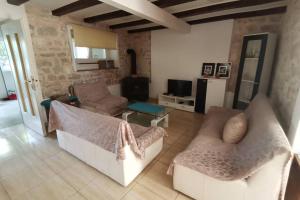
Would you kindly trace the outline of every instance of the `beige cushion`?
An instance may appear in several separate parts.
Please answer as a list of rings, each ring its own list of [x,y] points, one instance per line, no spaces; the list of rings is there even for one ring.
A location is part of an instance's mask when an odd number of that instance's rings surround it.
[[[226,123],[223,130],[223,138],[224,142],[234,144],[238,143],[245,135],[247,130],[247,119],[245,114],[244,113],[240,113],[230,118]]]
[[[104,98],[110,95],[111,95],[104,80],[101,79],[96,82],[89,83],[75,84],[74,87],[75,93],[81,103],[84,103],[88,101],[91,102],[98,102]]]

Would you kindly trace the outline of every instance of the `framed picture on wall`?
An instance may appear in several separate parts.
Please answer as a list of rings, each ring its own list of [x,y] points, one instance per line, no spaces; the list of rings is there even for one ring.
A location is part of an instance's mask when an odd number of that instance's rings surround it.
[[[216,64],[214,63],[203,63],[202,72],[202,76],[205,77],[213,77],[215,76],[215,72]]]
[[[216,78],[222,78],[226,79],[230,78],[231,67],[231,63],[217,63],[216,70]]]

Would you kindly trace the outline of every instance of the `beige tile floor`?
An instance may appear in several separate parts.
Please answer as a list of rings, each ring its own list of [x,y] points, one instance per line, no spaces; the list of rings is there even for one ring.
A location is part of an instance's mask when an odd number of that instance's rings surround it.
[[[59,148],[57,141],[54,137],[42,137],[34,133],[22,125],[18,125],[0,130],[0,200],[7,200],[89,200],[116,200],[120,199],[127,200],[187,200],[189,198],[172,189],[172,177],[166,175],[167,168],[173,157],[187,146],[202,123],[202,115],[178,111],[174,111],[170,117],[170,125],[167,131],[169,136],[165,138],[165,142],[163,150],[159,155],[135,180],[132,184],[125,188],[121,186],[109,178]]]

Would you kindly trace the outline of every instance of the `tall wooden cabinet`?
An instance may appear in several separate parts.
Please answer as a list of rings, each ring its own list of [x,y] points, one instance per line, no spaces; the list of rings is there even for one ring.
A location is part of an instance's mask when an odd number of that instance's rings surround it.
[[[244,36],[240,63],[235,93],[234,99],[233,108],[240,109],[245,109],[252,100],[256,95],[258,93],[262,93],[267,94],[269,90],[269,85],[272,71],[274,55],[276,46],[276,42],[277,38],[275,34],[269,33],[265,33],[261,34],[249,35]]]

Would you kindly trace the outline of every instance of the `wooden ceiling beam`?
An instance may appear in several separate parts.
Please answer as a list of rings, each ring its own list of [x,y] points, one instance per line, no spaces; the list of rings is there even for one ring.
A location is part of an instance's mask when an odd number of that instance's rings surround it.
[[[192,25],[205,23],[219,21],[227,20],[232,19],[245,18],[263,16],[277,14],[284,13],[287,11],[287,7],[286,6],[282,6],[282,7],[273,8],[255,11],[251,11],[247,12],[230,14],[221,16],[212,17],[204,19],[201,19],[189,21],[187,22]]]
[[[118,29],[130,27],[135,26],[147,24],[151,23],[151,21],[144,19],[143,20],[139,20],[128,22],[117,24],[109,26],[112,29]]]
[[[246,18],[251,17],[263,16],[277,14],[285,13],[287,11],[287,7],[286,6],[283,6],[279,7],[255,11],[252,11],[236,13],[223,15],[211,17],[195,20],[188,21],[187,23],[192,24],[190,25],[200,24],[212,22],[227,20],[232,19]],[[165,27],[161,26],[152,26],[154,27],[150,27],[138,29],[129,30],[128,33],[136,33],[149,31],[156,30],[165,29]]]
[[[90,7],[100,4],[102,4],[102,2],[97,0],[79,0],[61,7],[56,9],[52,11],[52,15],[57,16],[61,16],[77,11]]]
[[[107,20],[123,17],[132,15],[132,14],[122,10],[118,10],[118,11],[111,12],[103,14],[90,17],[84,18],[84,22],[89,23],[93,23]]]
[[[111,12],[99,15],[88,17],[84,19],[84,22],[91,23],[93,23],[108,20],[123,17],[133,15],[130,13],[122,10],[118,10],[118,11]],[[194,1],[196,0],[161,0],[153,2],[153,4],[161,8],[163,8],[177,5]]]
[[[152,3],[158,6],[158,7],[163,8],[174,6],[179,5],[181,4],[191,2],[196,0],[159,0]]]
[[[135,15],[144,19],[146,19],[160,25],[176,31],[178,32],[185,33],[189,33],[191,28],[189,24],[182,20],[178,18],[161,8],[155,5],[151,2],[147,0],[132,0],[128,1],[120,0],[102,0],[102,2],[110,5],[119,9]]]
[[[176,13],[174,15],[181,18],[194,16],[196,15],[207,14],[213,12],[217,12],[232,9],[242,8],[246,7],[255,6],[276,2],[282,2],[285,0],[241,0],[239,1],[238,1],[223,3],[210,6],[184,11]]]
[[[10,4],[18,6],[25,3],[29,1],[30,0],[7,0],[7,3]]]
[[[284,0],[241,0],[239,1],[229,2],[203,7],[185,11],[174,13],[173,15],[179,18],[189,17],[203,14],[207,14],[209,13],[222,11],[231,9],[242,8],[251,6],[255,6],[274,2],[279,2]],[[112,25],[109,27],[112,29],[117,29],[130,27],[134,26],[147,24],[151,23],[151,21],[145,20],[138,20],[134,21],[128,22]]]
[[[128,30],[128,33],[137,33],[150,31],[157,30],[166,29],[166,27],[162,26],[153,26],[151,27],[142,28],[138,29]]]

